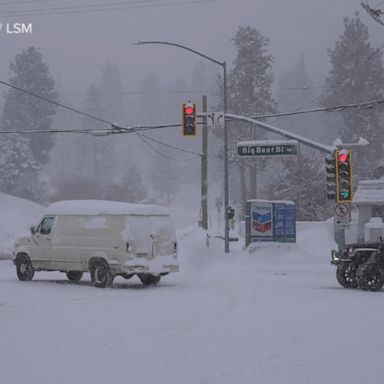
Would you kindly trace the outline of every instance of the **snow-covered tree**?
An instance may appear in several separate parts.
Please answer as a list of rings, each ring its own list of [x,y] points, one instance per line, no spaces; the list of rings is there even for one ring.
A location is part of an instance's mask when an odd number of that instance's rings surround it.
[[[103,117],[109,121],[121,123],[125,117],[124,100],[124,88],[119,69],[108,60],[107,63],[103,66],[99,83],[97,87],[99,94],[99,102],[103,109],[104,113]]]
[[[40,167],[34,159],[28,138],[24,135],[16,134],[6,134],[2,135],[0,155],[0,190],[5,193],[37,202],[44,202],[47,196],[40,175]]]
[[[285,70],[278,78],[277,85],[277,94],[276,99],[279,111],[284,112],[310,109],[317,107],[318,97],[314,84],[309,73],[302,54],[297,64],[294,68]],[[308,138],[317,139],[321,136],[321,126],[320,121],[317,115],[312,114],[310,115],[300,115],[288,116],[278,121],[278,126],[289,131],[300,134]]]
[[[289,158],[285,159],[276,167],[274,172],[271,176],[268,193],[268,198],[274,200],[290,200],[296,202],[297,216],[298,220],[308,221],[319,220],[323,220],[332,215],[331,208],[326,196],[326,186],[324,172],[324,158],[320,155],[313,155],[313,152],[310,156],[305,156],[301,153],[298,158]]]
[[[178,180],[177,163],[174,161],[165,157],[157,155],[154,160],[153,167],[151,174],[151,183],[155,192],[163,199],[169,204],[170,204],[173,198],[177,195],[179,188]]]
[[[228,110],[235,114],[252,116],[262,114],[275,112],[275,103],[272,96],[272,84],[273,80],[272,65],[273,57],[267,52],[269,40],[257,30],[249,26],[240,26],[233,39],[237,54],[233,66],[229,71],[227,85]],[[238,159],[236,145],[237,141],[244,140],[261,139],[265,137],[264,132],[253,126],[239,122],[234,122],[229,125],[229,159],[231,164],[240,175],[240,199],[245,213],[245,198],[256,198],[256,183],[257,165],[261,161]],[[221,128],[215,132],[222,138],[223,133]],[[222,90],[222,78],[219,83],[220,90]],[[246,186],[246,180],[249,180],[249,187]]]
[[[17,196],[41,202],[45,201],[46,195],[40,175],[42,165],[46,164],[49,158],[49,152],[53,145],[53,140],[51,134],[35,133],[27,135],[11,134],[2,137],[0,144],[0,160],[2,165],[0,171],[0,187],[2,191]],[[5,96],[4,106],[0,122],[1,130],[8,131],[47,130],[51,128],[52,120],[55,113],[55,106],[37,98],[10,87]],[[16,56],[10,65],[11,74],[10,83],[16,87],[20,88],[52,100],[57,100],[57,94],[54,88],[54,81],[49,72],[48,65],[43,62],[41,53],[35,47],[30,47]]]
[[[133,161],[132,161],[128,167],[125,175],[121,181],[121,185],[123,189],[125,198],[123,201],[135,202],[139,202],[147,197],[147,189],[144,183],[143,179],[139,170]]]
[[[161,92],[163,91],[158,74],[151,73],[146,75],[139,85],[138,90],[139,93],[137,101],[138,101],[136,111],[137,109],[137,120],[142,124],[155,124],[164,122],[164,110],[163,106],[164,96]]]
[[[384,73],[382,61],[382,51],[371,46],[368,29],[361,21],[357,13],[352,19],[344,18],[344,32],[336,43],[334,49],[328,51],[332,67],[328,76],[326,84],[327,88],[321,99],[321,104],[325,106],[333,106],[365,102],[382,98],[384,87]],[[333,139],[338,136],[345,142],[356,142],[360,136],[366,138],[370,143],[369,150],[355,150],[354,165],[354,172],[360,177],[366,178],[371,176],[370,171],[383,157],[383,151],[384,133],[381,126],[380,117],[380,109],[376,108],[355,108],[342,111],[342,119],[336,119],[332,121],[332,129],[329,134]]]
[[[48,130],[52,127],[53,118],[56,112],[56,107],[50,103],[14,89],[10,88],[6,94],[1,123],[2,130],[20,131],[21,130]],[[50,75],[48,65],[44,63],[42,55],[38,49],[34,47],[29,47],[16,56],[10,65],[11,74],[10,83],[15,86],[56,102],[57,94],[53,77]],[[53,145],[53,139],[51,134],[31,134],[28,138],[32,154],[37,163],[42,165],[48,162],[49,158],[49,152]]]
[[[94,181],[96,185],[109,184],[113,181],[114,171],[114,165],[113,158],[114,152],[110,145],[111,141],[109,137],[94,137],[90,135],[79,135],[77,144],[79,167],[86,173],[85,178]],[[105,114],[104,109],[101,104],[101,96],[95,85],[91,85],[88,89],[84,103],[84,111],[90,115],[103,117]],[[104,124],[86,117],[81,117],[81,125],[82,129],[93,130],[104,129],[109,128]]]

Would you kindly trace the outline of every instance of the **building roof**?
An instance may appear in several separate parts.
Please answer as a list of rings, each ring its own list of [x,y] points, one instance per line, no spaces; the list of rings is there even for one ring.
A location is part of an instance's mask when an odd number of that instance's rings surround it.
[[[137,215],[169,215],[169,211],[167,208],[154,205],[138,204],[100,200],[69,200],[67,201],[62,201],[56,202],[47,207],[46,214],[49,215],[100,215],[104,214]]]
[[[376,204],[384,205],[384,180],[366,180],[364,181],[360,181],[357,189],[354,195],[352,203],[358,205],[369,205]]]

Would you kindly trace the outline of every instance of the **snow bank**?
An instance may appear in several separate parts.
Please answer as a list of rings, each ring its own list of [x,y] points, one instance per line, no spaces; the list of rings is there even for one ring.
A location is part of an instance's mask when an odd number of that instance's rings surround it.
[[[40,218],[44,212],[45,207],[27,200],[8,195],[0,192],[0,258],[9,258],[11,255],[14,243],[17,238],[29,233],[29,227],[37,225]]]

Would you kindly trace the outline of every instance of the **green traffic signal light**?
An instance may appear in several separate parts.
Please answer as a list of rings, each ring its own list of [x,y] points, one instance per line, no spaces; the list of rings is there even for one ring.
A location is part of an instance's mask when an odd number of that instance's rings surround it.
[[[342,199],[347,199],[349,196],[349,192],[347,191],[343,191],[339,194],[344,198]]]

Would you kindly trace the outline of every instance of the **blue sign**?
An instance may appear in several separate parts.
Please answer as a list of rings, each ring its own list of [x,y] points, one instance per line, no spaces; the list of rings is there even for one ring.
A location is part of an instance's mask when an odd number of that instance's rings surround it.
[[[296,243],[296,207],[294,203],[290,201],[278,201],[252,200],[247,201],[246,240],[246,246],[254,242],[267,241],[285,243]]]

